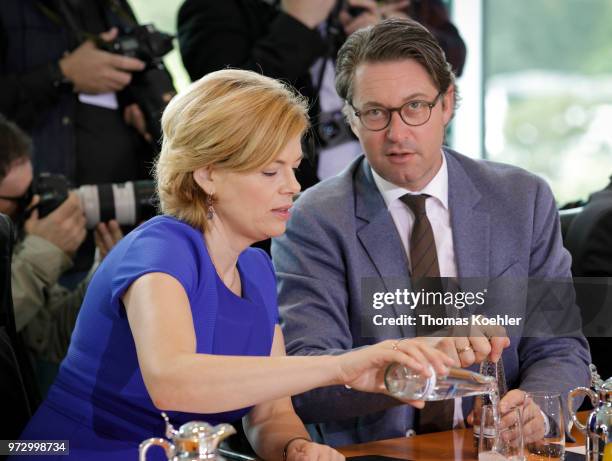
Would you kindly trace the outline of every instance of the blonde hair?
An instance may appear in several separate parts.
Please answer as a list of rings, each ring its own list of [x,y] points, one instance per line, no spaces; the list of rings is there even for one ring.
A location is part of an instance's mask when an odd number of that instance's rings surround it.
[[[161,152],[155,167],[155,175],[161,211],[165,214],[172,215],[202,230],[207,228],[207,200],[211,200],[194,179],[193,172],[198,168],[209,166],[240,172],[254,171],[274,160],[290,140],[302,135],[308,127],[308,109],[304,98],[280,82],[250,71],[227,69],[208,74],[192,84],[184,91],[172,99],[162,115],[163,138]]]

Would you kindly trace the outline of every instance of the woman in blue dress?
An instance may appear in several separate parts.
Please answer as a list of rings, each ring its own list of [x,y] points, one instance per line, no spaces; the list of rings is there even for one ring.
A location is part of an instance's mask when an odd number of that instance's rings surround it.
[[[161,154],[155,170],[162,215],[149,220],[127,235],[107,256],[90,283],[72,338],[68,354],[46,399],[22,434],[22,439],[69,440],[70,456],[57,459],[94,460],[136,460],[139,442],[164,435],[164,423],[159,413],[165,410],[175,427],[191,420],[237,423],[243,415],[246,434],[260,458],[279,460],[285,448],[287,460],[342,460],[337,450],[309,441],[308,433],[294,411],[289,396],[321,386],[343,384],[362,391],[382,392],[381,370],[394,360],[425,372],[429,363],[440,373],[453,360],[418,340],[389,341],[338,356],[286,357],[282,334],[279,328],[274,270],[267,255],[250,244],[281,234],[289,217],[293,196],[301,189],[293,174],[302,159],[301,138],[307,127],[307,109],[302,99],[279,82],[248,71],[226,70],[207,75],[172,100],[162,116],[164,136]],[[149,459],[164,459],[161,453],[150,450]]]

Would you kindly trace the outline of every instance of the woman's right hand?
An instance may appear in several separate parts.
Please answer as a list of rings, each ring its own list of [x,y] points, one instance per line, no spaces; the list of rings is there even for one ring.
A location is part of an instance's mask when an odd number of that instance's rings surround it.
[[[374,345],[356,350],[337,356],[339,375],[338,382],[354,389],[367,392],[385,392],[384,379],[384,373],[387,366],[394,362],[407,366],[425,376],[430,377],[429,364],[439,374],[446,374],[449,366],[454,365],[454,360],[444,353],[436,349],[420,338],[397,340],[387,340]],[[422,403],[410,401],[415,406],[421,407]]]

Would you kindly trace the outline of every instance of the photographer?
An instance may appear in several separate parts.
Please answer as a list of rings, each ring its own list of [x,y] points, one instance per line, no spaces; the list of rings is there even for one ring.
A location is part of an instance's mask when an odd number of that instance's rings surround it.
[[[73,185],[118,182],[148,177],[148,170],[154,154],[152,146],[148,141],[142,111],[132,103],[131,87],[138,73],[145,69],[145,62],[135,58],[116,54],[100,49],[101,43],[111,43],[130,27],[127,19],[136,21],[126,1],[6,0],[0,3],[0,70],[2,77],[3,89],[0,101],[0,111],[28,131],[34,142],[33,166],[36,172],[43,171],[65,175]]]
[[[3,0],[0,5],[0,111],[28,132],[34,144],[32,162],[35,173],[46,172],[64,175],[72,185],[114,183],[148,178],[157,145],[159,128],[146,125],[145,119],[159,124],[159,115],[164,105],[174,93],[170,77],[160,60],[153,62],[127,55],[120,39],[131,36],[141,49],[140,37],[133,37],[137,25],[135,17],[126,0]],[[79,251],[73,271],[83,275],[93,262],[94,242],[90,233]],[[151,74],[156,77],[155,85],[149,82]]]
[[[45,217],[40,217],[36,206],[41,198],[31,194],[33,177],[30,159],[30,140],[17,126],[0,116],[0,212],[11,216],[18,229],[18,237],[12,259],[12,292],[17,330],[21,333],[28,348],[39,366],[44,363],[58,364],[64,357],[81,303],[94,266],[85,280],[73,291],[68,290],[57,283],[60,276],[72,266],[72,257],[85,238],[85,220],[79,198],[74,192],[57,208]],[[107,224],[99,224],[96,230],[96,240],[101,256],[106,254],[122,236],[119,226],[114,221]]]
[[[179,11],[178,20],[178,38],[183,62],[193,81],[215,70],[231,67],[251,70],[289,82],[310,100],[310,115],[313,127],[316,154],[311,162],[304,161],[297,174],[298,179],[304,189],[340,171],[362,151],[344,121],[341,111],[342,103],[334,88],[335,55],[347,36],[356,30],[376,23],[383,17],[409,15],[429,28],[439,41],[454,68],[460,71],[465,59],[465,47],[457,30],[450,21],[442,0],[392,0],[381,2],[365,0],[228,0],[221,2],[214,0],[185,0]]]

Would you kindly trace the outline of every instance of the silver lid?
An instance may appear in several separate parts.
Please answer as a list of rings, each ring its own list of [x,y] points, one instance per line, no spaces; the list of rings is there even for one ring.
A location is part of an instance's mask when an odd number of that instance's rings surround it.
[[[209,423],[200,421],[191,421],[181,426],[178,431],[177,436],[181,438],[198,438],[196,439],[212,436],[214,433],[214,429]]]
[[[213,426],[206,422],[200,421],[192,421],[184,424],[176,431],[170,423],[169,419],[165,413],[161,413],[166,423],[166,436],[175,444],[177,455],[182,459],[208,459],[216,457],[217,448],[221,441],[230,436],[237,432],[230,424],[221,424]]]

